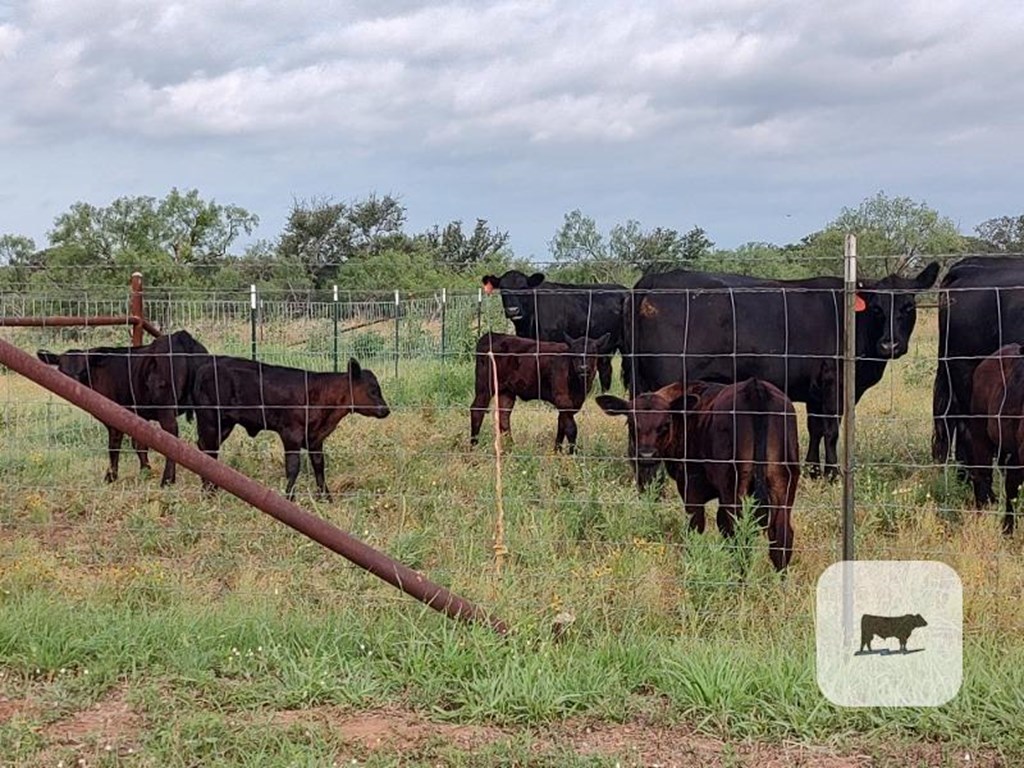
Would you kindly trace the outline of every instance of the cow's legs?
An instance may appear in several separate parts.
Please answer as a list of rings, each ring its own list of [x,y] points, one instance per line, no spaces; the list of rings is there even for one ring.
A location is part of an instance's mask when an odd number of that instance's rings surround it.
[[[820,417],[812,414],[810,411],[811,405],[808,403],[807,424],[809,437],[808,446],[805,463],[806,463],[808,475],[813,478],[817,478],[821,476],[821,468],[820,445],[823,438],[824,428]]]
[[[478,445],[478,437],[482,423],[488,412],[491,399],[489,392],[480,392],[478,391],[470,407],[471,425],[471,445]]]
[[[988,437],[986,420],[980,417],[970,422],[970,431],[964,433],[967,439],[959,442],[969,443],[969,453],[967,462],[968,473],[974,492],[976,506],[980,508],[994,501],[995,497],[993,490],[993,470],[992,463],[995,456],[995,449]]]
[[[838,443],[840,419],[838,415],[811,414],[809,410],[807,419],[809,442],[806,460],[809,476],[815,478],[821,477],[823,468],[826,479],[833,480],[838,476]],[[822,465],[820,449],[822,442],[824,446],[824,464]]]
[[[498,400],[499,429],[502,434],[511,437],[510,430],[510,415],[516,399],[515,395],[507,393],[499,393]]]
[[[137,441],[133,436],[131,440],[132,445],[137,455],[140,466],[140,472],[144,470],[150,470],[151,468],[148,455],[148,449]]]
[[[602,392],[606,392],[610,389],[612,381],[612,360],[611,356],[600,356],[597,360],[597,368]]]
[[[321,495],[328,501],[332,499],[331,494],[327,486],[325,478],[325,459],[321,443],[309,446],[308,450],[310,462],[315,476],[317,487]]]
[[[109,483],[113,482],[118,478],[120,449],[123,441],[124,433],[112,427],[108,427],[108,443],[109,465],[108,469],[105,475],[105,481]]]
[[[706,525],[705,504],[711,497],[698,479],[687,473],[685,467],[679,467],[675,470],[677,487],[685,509],[689,516],[689,525],[691,530],[703,534]]]
[[[1024,479],[1024,467],[1018,466],[1007,466],[1005,469],[1005,492],[1006,498],[1005,513],[1002,526],[1004,534],[1009,535],[1013,533],[1015,526],[1015,514],[1014,503],[1018,496],[1021,484]]]
[[[294,489],[300,469],[302,440],[293,438],[282,434],[281,439],[283,444],[285,455],[285,465],[287,481],[285,493],[289,500],[294,500]]]
[[[198,448],[214,459],[218,459],[219,449],[233,428],[233,423],[224,423],[218,418],[211,421],[197,420]],[[202,486],[203,490],[207,492],[215,490],[215,485],[207,479],[203,477]]]
[[[793,541],[793,531],[790,519],[790,509],[777,508],[770,511],[767,532],[769,543],[769,554],[772,562],[777,571],[783,571],[789,564],[792,557]]]
[[[173,411],[169,411],[161,416],[161,427],[168,433],[177,438],[179,433],[178,428],[177,419]],[[176,464],[169,456],[165,461],[165,466],[160,485],[164,486],[175,483],[176,479]]]
[[[572,454],[575,452],[578,429],[574,419],[574,412],[560,410],[558,414],[558,425],[556,439],[556,450],[560,451],[563,438],[568,442],[568,453]]]
[[[838,453],[837,448],[840,429],[840,415],[830,415],[822,418],[823,426],[823,439],[825,451],[824,470],[824,476],[831,481],[838,477]]]

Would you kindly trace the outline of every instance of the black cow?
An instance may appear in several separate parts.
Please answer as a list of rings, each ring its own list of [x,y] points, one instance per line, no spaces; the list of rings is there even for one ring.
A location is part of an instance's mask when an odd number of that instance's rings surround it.
[[[1024,341],[1024,259],[1013,257],[969,257],[953,264],[939,285],[939,333],[938,364],[933,390],[933,412],[934,424],[932,450],[934,459],[939,462],[948,461],[952,449],[960,463],[966,466],[970,461],[969,434],[965,418],[971,410],[973,373],[983,359],[1008,343]]]
[[[907,643],[913,629],[927,626],[927,623],[920,614],[908,614],[898,617],[888,617],[863,614],[861,621],[861,641],[860,652],[866,651],[870,652],[872,639],[877,636],[883,640],[894,637],[899,640],[900,650],[905,654],[907,650]]]
[[[794,401],[807,402],[809,441],[807,460],[811,476],[820,474],[821,444],[824,440],[824,470],[830,479],[838,473],[837,442],[843,406],[841,366],[844,298],[842,277],[823,277],[786,281],[680,270],[642,277],[624,303],[623,372],[631,393],[652,391],[673,382],[703,380],[730,382],[756,377],[774,383]],[[858,282],[859,307],[856,328],[856,399],[881,379],[888,361],[906,354],[916,319],[916,293],[930,287],[938,276],[938,263],[931,263],[915,277],[892,276]]]
[[[756,516],[768,532],[770,557],[777,570],[784,570],[791,560],[794,536],[790,518],[800,473],[796,415],[791,401],[777,388],[767,382],[753,379],[730,385],[706,382],[674,383],[628,401],[609,395],[598,396],[597,403],[608,414],[625,416],[638,456],[645,460],[664,459],[670,476],[675,480],[693,529],[703,532],[705,524],[705,503],[719,498],[717,522],[723,536],[733,537],[735,520],[745,496],[753,497],[757,503]]]
[[[182,414],[191,419],[192,411],[190,398],[195,371],[208,354],[206,348],[186,331],[182,330],[158,338],[149,344],[137,347],[98,347],[85,350],[69,350],[58,355],[41,349],[36,354],[45,363],[57,366],[60,371],[147,420],[159,422],[162,428],[174,436],[178,436],[177,415]],[[109,467],[105,475],[106,482],[112,482],[118,478],[120,449],[125,435],[108,424]],[[161,481],[163,486],[176,480],[176,464],[168,458]],[[133,441],[142,469],[149,469],[148,450]]]
[[[355,359],[350,359],[346,373],[324,373],[268,364],[241,358],[215,356],[197,370],[193,393],[197,423],[199,448],[216,459],[220,447],[236,425],[241,425],[252,438],[265,429],[276,432],[284,445],[287,481],[286,494],[291,500],[299,469],[301,448],[307,449],[320,494],[331,499],[325,479],[324,441],[331,435],[342,418],[351,412],[383,419],[390,413],[375,375],[368,369],[362,369]],[[205,480],[204,487],[213,488]]]
[[[627,292],[625,286],[614,284],[572,284],[547,281],[542,273],[535,273],[528,276],[517,270],[509,270],[499,277],[487,275],[481,279],[486,292],[500,289],[505,314],[513,323],[517,336],[545,341],[562,342],[566,336],[574,338],[588,337],[596,338],[609,334],[609,341],[605,346],[607,354],[598,359],[598,373],[603,392],[611,386],[611,356],[620,346],[620,336],[622,329],[622,301]]]
[[[565,342],[548,342],[495,333],[485,333],[478,341],[476,349],[475,396],[470,408],[471,422],[471,444],[476,445],[480,429],[495,393],[495,376],[497,380],[499,430],[504,434],[510,434],[510,414],[517,398],[527,401],[537,399],[550,403],[559,410],[555,446],[558,451],[566,440],[570,454],[575,451],[577,432],[574,416],[580,410],[593,382],[598,357],[608,342],[608,334],[596,339],[566,337]]]

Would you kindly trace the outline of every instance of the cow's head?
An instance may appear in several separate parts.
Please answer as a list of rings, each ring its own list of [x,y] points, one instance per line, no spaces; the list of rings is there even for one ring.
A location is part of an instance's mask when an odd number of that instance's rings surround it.
[[[608,345],[611,333],[606,333],[597,339],[586,337],[573,338],[564,333],[564,340],[568,347],[566,354],[572,358],[572,370],[581,377],[590,381],[596,370],[597,357],[607,352]]]
[[[912,626],[916,628],[917,627],[923,627],[928,626],[927,622],[923,618],[921,614],[917,614],[910,616]]]
[[[513,323],[525,320],[533,315],[534,307],[534,298],[533,289],[544,282],[545,276],[541,273],[535,273],[529,276],[517,270],[509,270],[500,277],[487,275],[482,278],[482,284],[485,292],[490,293],[496,290],[500,290],[505,314]]]
[[[870,358],[893,359],[900,357],[908,351],[910,338],[916,323],[916,294],[931,287],[936,280],[939,270],[939,264],[933,261],[915,277],[889,275],[879,280],[860,282],[857,294],[857,317],[858,353]]]
[[[45,350],[37,350],[37,357],[44,363],[55,366],[60,372],[81,383],[88,384],[89,356],[86,351],[73,349],[60,354],[56,354]]]
[[[350,358],[347,370],[352,411],[361,415],[377,418],[384,418],[389,415],[390,410],[384,398],[377,377],[368,369],[362,369],[358,362],[354,358]]]
[[[655,392],[642,394],[629,401],[608,394],[596,397],[597,404],[610,416],[626,416],[633,456],[641,465],[655,463],[670,455],[677,438],[675,431],[677,427],[675,415],[684,410],[690,409],[697,403],[697,396],[683,391],[682,384],[671,384]]]

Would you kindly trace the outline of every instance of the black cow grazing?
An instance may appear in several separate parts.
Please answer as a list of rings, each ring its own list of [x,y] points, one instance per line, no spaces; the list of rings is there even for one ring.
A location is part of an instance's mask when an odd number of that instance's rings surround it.
[[[705,503],[718,498],[717,525],[724,536],[731,538],[744,495],[756,500],[758,522],[767,529],[770,557],[777,571],[786,568],[791,560],[794,537],[790,518],[800,472],[796,415],[792,404],[782,391],[765,380],[749,379],[733,385],[697,381],[686,386],[676,382],[628,401],[609,395],[598,396],[597,403],[608,414],[625,416],[639,457],[648,461],[665,460],[669,475],[675,480],[692,528],[702,533],[705,526]]]
[[[562,342],[566,336],[575,338],[609,336],[606,353],[598,359],[598,373],[603,391],[608,391],[612,377],[611,356],[619,347],[622,328],[622,301],[627,292],[625,286],[614,284],[572,284],[547,281],[542,273],[535,273],[528,276],[518,270],[509,270],[499,277],[487,275],[481,279],[486,292],[500,289],[505,314],[513,323],[517,336],[545,341]]]
[[[208,353],[205,347],[186,331],[182,330],[155,339],[149,344],[137,347],[100,347],[84,350],[69,350],[58,355],[41,349],[36,355],[45,363],[57,366],[60,371],[146,420],[159,422],[162,428],[174,436],[178,435],[177,416],[182,413],[191,420],[192,412],[190,398],[195,372]],[[124,433],[107,425],[108,435],[109,467],[105,475],[106,482],[112,482],[118,478],[120,452]],[[162,485],[174,483],[176,478],[176,463],[167,459],[161,481]],[[150,469],[147,449],[133,441],[142,469]]]
[[[948,461],[952,450],[961,464],[965,466],[971,461],[966,418],[971,409],[973,374],[982,360],[1007,344],[1024,340],[1024,259],[1012,257],[969,257],[953,264],[939,285],[939,333],[938,364],[933,391],[933,412],[934,424],[932,450],[934,459],[939,462]]]
[[[331,498],[325,479],[324,442],[333,432],[342,418],[351,412],[383,419],[390,413],[375,375],[368,369],[362,369],[356,359],[350,359],[346,373],[324,373],[268,364],[241,358],[216,356],[197,370],[193,395],[196,413],[199,448],[216,459],[220,447],[236,425],[241,425],[252,438],[264,430],[277,432],[284,446],[287,481],[286,496],[292,500],[299,470],[301,448],[307,449],[319,492],[327,499]],[[204,480],[204,486],[209,489],[213,486]]]
[[[969,473],[973,485],[976,503],[980,507],[995,500],[992,488],[992,463],[994,458],[1003,469],[1005,477],[1005,512],[1003,522],[1003,532],[1011,535],[1015,526],[1014,504],[1024,477],[1024,361],[1021,344],[1011,344],[1003,347],[977,365],[973,373],[971,398],[968,421]]]
[[[754,377],[774,383],[793,400],[807,403],[809,443],[806,460],[812,477],[821,473],[821,442],[825,442],[824,471],[832,479],[838,472],[837,442],[843,406],[841,366],[844,298],[842,278],[824,277],[785,281],[678,270],[642,277],[624,303],[623,362],[624,375],[631,393],[651,391],[677,381],[709,380],[728,383]],[[915,277],[892,276],[859,282],[856,333],[856,399],[881,379],[888,361],[906,354],[916,321],[916,293],[930,287],[938,276],[938,263],[931,263]]]
[[[503,434],[510,435],[510,414],[517,398],[524,400],[540,399],[558,408],[558,423],[555,446],[560,451],[563,441],[567,441],[569,453],[575,452],[577,429],[574,416],[581,408],[595,377],[597,357],[607,347],[609,334],[596,338],[567,338],[564,343],[539,341],[499,333],[485,333],[478,341],[476,348],[475,397],[470,407],[471,427],[471,444],[476,445],[481,426],[495,393],[494,378],[496,367],[499,428]],[[489,352],[493,352],[495,366],[491,365]]]
[[[898,638],[901,652],[906,653],[908,639],[915,628],[926,627],[927,623],[920,614],[908,614],[898,617],[888,617],[863,614],[861,621],[861,641],[860,652],[866,651],[871,652],[871,643],[875,635],[884,640],[893,637]]]

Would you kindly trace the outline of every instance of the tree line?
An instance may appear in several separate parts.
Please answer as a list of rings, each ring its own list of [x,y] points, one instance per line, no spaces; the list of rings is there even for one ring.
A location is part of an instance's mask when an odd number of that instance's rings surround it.
[[[45,293],[57,290],[123,291],[128,272],[142,270],[149,286],[171,291],[234,292],[254,282],[267,291],[299,297],[333,287],[357,293],[394,289],[413,291],[475,288],[481,275],[515,267],[532,272],[536,265],[512,252],[507,234],[480,218],[468,226],[458,219],[422,232],[408,232],[406,208],[396,196],[372,194],[349,202],[320,199],[294,201],[280,236],[239,247],[240,240],[256,231],[258,216],[240,207],[204,199],[195,188],[184,192],[174,188],[162,199],[146,196],[122,197],[103,207],[77,201],[57,217],[43,247],[21,234],[0,234],[0,290]],[[927,256],[973,253],[1019,253],[1024,251],[1024,215],[1005,215],[980,222],[972,235],[962,235],[954,222],[920,201],[878,193],[852,208],[845,208],[821,229],[789,245],[753,241],[733,249],[718,249],[706,231],[697,225],[685,231],[662,226],[646,228],[637,220],[622,221],[603,234],[593,219],[577,209],[567,213],[548,244],[548,273],[562,280],[632,283],[643,272],[682,266],[786,278],[841,273],[844,233],[857,233],[859,253],[874,257],[862,267],[865,275],[905,271]]]

